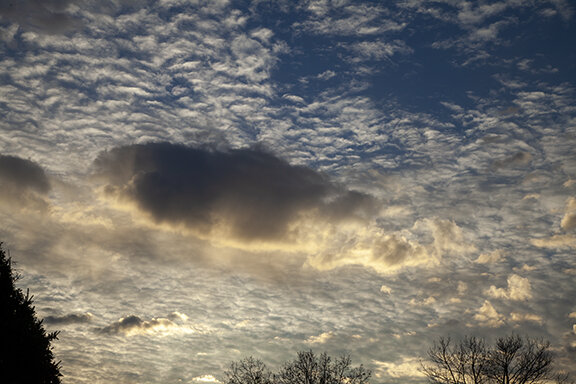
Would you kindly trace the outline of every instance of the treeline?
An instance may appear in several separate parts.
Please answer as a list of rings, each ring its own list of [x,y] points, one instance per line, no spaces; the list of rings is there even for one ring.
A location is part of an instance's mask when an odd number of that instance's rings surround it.
[[[441,338],[429,349],[427,360],[422,362],[420,371],[427,377],[429,382],[435,384],[568,384],[568,375],[557,372],[553,367],[554,356],[547,342],[517,335],[510,335],[496,339],[496,343],[489,345],[483,338],[467,337],[455,342],[448,338]],[[318,355],[311,351],[299,352],[296,359],[287,363],[277,372],[271,372],[261,360],[250,357],[232,363],[226,372],[224,384],[367,384],[372,373],[361,365],[356,367],[352,366],[350,356],[346,355],[335,359],[325,353]]]
[[[343,356],[333,359],[325,353],[318,355],[311,351],[299,352],[296,359],[287,363],[277,372],[271,372],[261,360],[250,357],[231,364],[229,369],[225,373],[225,384],[340,384],[364,384],[369,382],[371,372],[362,366],[353,367],[349,356]]]

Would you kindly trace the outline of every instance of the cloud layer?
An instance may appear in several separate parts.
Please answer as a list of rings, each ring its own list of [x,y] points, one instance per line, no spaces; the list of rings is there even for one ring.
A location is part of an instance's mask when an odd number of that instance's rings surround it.
[[[18,282],[35,294],[37,309],[51,329],[62,331],[55,347],[68,384],[217,382],[229,362],[248,355],[264,358],[271,367],[293,358],[296,351],[312,349],[336,355],[351,351],[353,359],[375,370],[374,383],[421,383],[417,363],[436,336],[487,335],[492,338],[515,331],[550,340],[557,350],[558,365],[570,371],[574,366],[576,207],[575,108],[574,6],[565,0],[521,1],[409,0],[397,2],[305,0],[245,1],[22,0],[0,2],[0,235],[24,278]]]

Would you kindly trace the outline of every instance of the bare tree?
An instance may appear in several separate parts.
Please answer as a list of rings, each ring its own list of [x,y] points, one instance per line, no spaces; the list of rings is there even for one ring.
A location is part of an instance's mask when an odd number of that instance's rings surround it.
[[[474,337],[466,337],[454,346],[450,338],[440,338],[428,352],[430,364],[424,365],[422,370],[432,383],[445,384],[483,384],[487,381],[488,367],[488,358],[489,354],[486,348],[484,340]]]
[[[491,367],[489,374],[493,381],[500,384],[527,384],[540,383],[551,379],[553,371],[552,363],[553,359],[549,342],[540,341],[529,339],[523,339],[517,335],[514,335],[498,339],[490,357]]]
[[[361,365],[357,367],[352,367],[350,356],[345,355],[333,360],[325,353],[318,356],[312,351],[304,351],[298,353],[297,357],[294,361],[287,363],[275,377],[277,384],[365,384],[369,382],[371,372]]]
[[[225,383],[228,384],[272,384],[272,374],[261,360],[256,359],[252,357],[249,357],[239,361],[231,363],[230,368],[225,373],[226,378]]]
[[[224,384],[368,384],[372,372],[361,366],[353,367],[350,357],[346,355],[333,359],[325,353],[318,355],[311,351],[299,352],[295,360],[287,363],[275,375],[270,372],[262,361],[250,357],[231,364],[229,369],[225,373]]]
[[[448,338],[440,338],[428,352],[429,362],[422,365],[422,371],[429,379],[431,383],[440,384],[542,384],[550,382],[567,383],[569,378],[556,373],[553,368],[553,356],[548,342],[525,338],[515,335],[498,338],[493,347],[487,347],[483,339],[474,337],[467,337],[455,344]]]

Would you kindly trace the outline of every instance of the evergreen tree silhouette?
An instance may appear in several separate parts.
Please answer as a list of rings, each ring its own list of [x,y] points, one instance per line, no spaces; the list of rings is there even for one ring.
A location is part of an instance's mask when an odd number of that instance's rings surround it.
[[[32,304],[33,298],[28,291],[24,294],[21,289],[16,288],[15,283],[19,278],[18,274],[13,273],[11,259],[5,252],[0,242],[0,384],[60,384],[60,362],[55,362],[50,343],[57,338],[58,332],[47,333],[43,326],[42,321],[36,317],[35,308]]]

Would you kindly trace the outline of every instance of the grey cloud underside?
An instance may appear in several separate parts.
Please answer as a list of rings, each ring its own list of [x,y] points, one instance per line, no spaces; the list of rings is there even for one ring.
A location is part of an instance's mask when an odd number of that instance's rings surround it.
[[[50,182],[43,168],[31,161],[14,156],[8,156],[0,155],[0,202],[10,207],[22,207],[34,210],[45,211],[48,206],[46,199],[47,194],[51,188]]]
[[[84,313],[80,314],[72,313],[74,314],[69,314],[61,316],[48,316],[44,317],[44,321],[48,324],[53,325],[63,325],[79,323],[88,323],[92,321],[93,316],[89,313]]]
[[[146,323],[139,317],[134,315],[129,315],[108,326],[104,327],[99,330],[101,333],[110,334],[117,334],[128,331],[133,329],[137,329],[142,327],[146,327]]]
[[[0,155],[0,182],[5,183],[9,183],[21,190],[30,190],[44,194],[50,190],[50,183],[43,169],[37,164],[29,160],[22,159],[14,156],[6,156]]]
[[[8,0],[2,0],[0,3],[0,18],[14,22],[26,29],[51,33],[61,33],[76,29],[80,24],[79,20],[75,18],[69,8],[73,1],[69,0],[20,0],[16,1]]]
[[[331,220],[340,220],[368,214],[375,202],[370,196],[341,188],[319,173],[301,166],[294,166],[270,154],[257,149],[238,149],[226,151],[219,151],[166,143],[151,143],[120,147],[101,154],[95,162],[96,173],[105,177],[108,183],[106,190],[136,203],[141,210],[150,214],[156,222],[182,224],[206,233],[221,221],[230,226],[233,234],[239,238],[247,240],[280,240],[286,233],[290,224],[302,213],[314,213]]]

